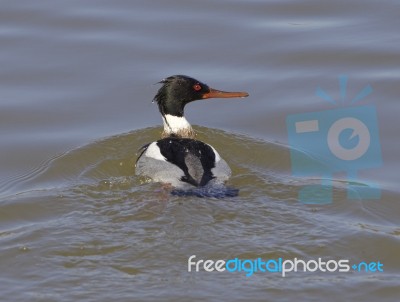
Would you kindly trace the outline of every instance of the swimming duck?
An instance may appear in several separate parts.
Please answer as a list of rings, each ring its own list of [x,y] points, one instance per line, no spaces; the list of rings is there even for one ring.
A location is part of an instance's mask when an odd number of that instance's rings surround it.
[[[140,154],[136,162],[136,175],[148,177],[153,181],[169,184],[178,189],[188,189],[224,183],[231,175],[231,170],[228,165],[211,145],[195,139],[196,134],[184,115],[185,105],[193,101],[211,98],[241,98],[249,96],[247,92],[227,92],[214,89],[196,79],[183,75],[175,75],[164,79],[160,82],[162,86],[158,91],[154,99],[157,104],[162,117],[164,129],[160,140],[147,144],[139,150]]]

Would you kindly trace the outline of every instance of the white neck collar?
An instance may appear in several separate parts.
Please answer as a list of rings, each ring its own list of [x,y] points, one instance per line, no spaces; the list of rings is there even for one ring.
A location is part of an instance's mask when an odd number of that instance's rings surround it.
[[[185,137],[190,137],[194,134],[193,130],[191,126],[184,116],[180,117],[168,114],[167,114],[163,116],[164,132],[164,136],[175,135]]]

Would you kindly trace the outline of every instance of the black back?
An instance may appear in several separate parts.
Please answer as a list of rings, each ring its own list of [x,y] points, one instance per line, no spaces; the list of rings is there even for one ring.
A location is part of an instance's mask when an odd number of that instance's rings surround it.
[[[169,137],[157,141],[157,144],[160,149],[161,154],[165,157],[167,161],[179,167],[185,174],[181,180],[196,186],[205,186],[210,180],[214,178],[211,169],[215,167],[215,154],[212,148],[208,145],[200,141],[192,139],[184,138]]]

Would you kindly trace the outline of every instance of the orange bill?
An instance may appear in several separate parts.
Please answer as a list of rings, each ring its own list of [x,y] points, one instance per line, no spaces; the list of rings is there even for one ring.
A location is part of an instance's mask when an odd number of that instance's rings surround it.
[[[210,88],[210,91],[202,96],[203,99],[214,98],[243,98],[248,96],[250,95],[246,92],[227,92],[214,89]]]

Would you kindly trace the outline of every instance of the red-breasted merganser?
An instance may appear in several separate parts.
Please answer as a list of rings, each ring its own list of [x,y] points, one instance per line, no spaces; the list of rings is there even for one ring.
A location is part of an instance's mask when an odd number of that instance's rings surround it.
[[[248,92],[226,92],[213,89],[198,80],[182,75],[175,75],[160,81],[163,85],[158,91],[154,99],[157,103],[163,120],[164,128],[162,139],[148,144],[141,148],[136,164],[136,175],[148,177],[156,182],[167,183],[178,189],[188,189],[216,184],[222,184],[231,176],[231,169],[212,146],[208,144],[195,139],[195,132],[184,116],[184,108],[186,104],[196,100],[212,98],[225,98],[248,97]]]

